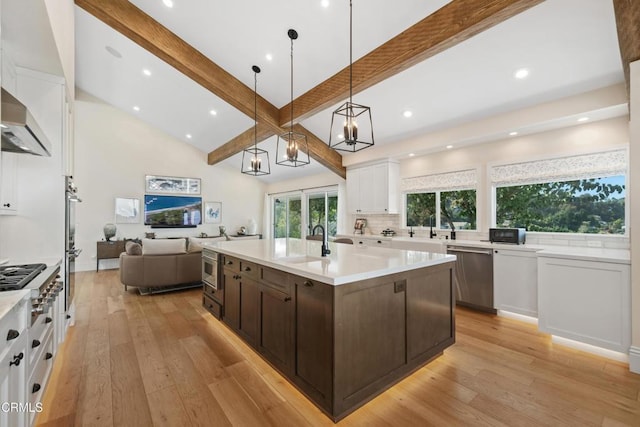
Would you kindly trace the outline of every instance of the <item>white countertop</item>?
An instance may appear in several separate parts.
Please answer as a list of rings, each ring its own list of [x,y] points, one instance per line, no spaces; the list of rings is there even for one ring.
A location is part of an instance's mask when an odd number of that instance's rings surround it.
[[[321,241],[284,239],[277,239],[205,243],[204,246],[225,254],[236,256],[253,262],[332,285],[339,285],[382,276],[440,264],[455,260],[455,256],[428,252],[344,244],[329,242],[331,254],[326,257],[320,257],[321,249]]]
[[[28,297],[30,293],[30,290],[21,289],[23,290],[10,291],[6,291],[0,292],[0,320],[2,320],[13,308],[17,306],[19,302]]]

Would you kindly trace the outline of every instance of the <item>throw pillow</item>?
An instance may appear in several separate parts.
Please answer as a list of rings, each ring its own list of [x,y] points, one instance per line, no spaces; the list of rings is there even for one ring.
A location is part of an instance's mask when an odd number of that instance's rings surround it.
[[[127,241],[125,245],[125,251],[127,255],[142,255],[142,246],[138,243],[131,241]]]
[[[181,254],[186,253],[186,238],[178,238],[176,239],[142,239],[142,255],[158,255]]]

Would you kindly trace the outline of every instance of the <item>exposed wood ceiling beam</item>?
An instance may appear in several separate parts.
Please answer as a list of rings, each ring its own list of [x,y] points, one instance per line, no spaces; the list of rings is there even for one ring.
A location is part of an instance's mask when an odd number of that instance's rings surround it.
[[[254,117],[254,91],[234,77],[127,0],[75,0],[76,4],[100,20],[172,66],[249,117]],[[259,95],[257,104],[258,132],[260,142],[273,135],[286,132],[279,124],[279,110]],[[254,129],[252,128],[208,154],[208,164],[214,164],[239,152],[253,143]],[[317,159],[318,153],[324,152],[323,148],[314,145],[327,145],[318,138],[307,132],[310,149],[310,156],[322,164],[331,163],[329,169],[342,177],[346,177],[346,171],[341,162],[341,157],[337,152],[327,160],[326,156]]]
[[[353,65],[353,92],[358,93],[400,72],[520,13],[542,2],[544,0],[493,0],[489,1],[469,0],[453,0],[448,4],[358,60]],[[349,66],[339,72],[310,90],[293,101],[293,121],[299,121],[346,99],[349,93]],[[279,126],[286,126],[291,119],[291,104],[287,104],[279,110]],[[224,150],[217,149],[211,152],[209,158],[222,160],[229,155],[227,143]],[[230,141],[230,143],[242,137],[244,133]],[[270,135],[263,135],[265,140]],[[238,144],[238,152],[242,149]]]
[[[629,64],[640,59],[640,2],[637,0],[614,0],[613,2],[615,13],[619,45],[625,77],[627,90],[627,96],[629,97],[630,84]]]
[[[544,0],[452,0],[451,2],[353,63],[353,94],[358,93],[429,58],[542,2]],[[349,69],[348,64],[344,69],[305,93],[293,101],[295,121],[302,120],[346,99],[349,94]],[[289,103],[281,108],[279,113],[281,126],[290,121],[291,107]]]

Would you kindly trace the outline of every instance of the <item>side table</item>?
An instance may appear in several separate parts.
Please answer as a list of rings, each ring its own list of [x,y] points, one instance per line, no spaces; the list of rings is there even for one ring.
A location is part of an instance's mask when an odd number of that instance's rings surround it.
[[[97,241],[96,260],[96,273],[99,269],[99,261],[102,259],[107,259],[118,258],[121,253],[125,251],[125,240],[117,240],[113,241]]]

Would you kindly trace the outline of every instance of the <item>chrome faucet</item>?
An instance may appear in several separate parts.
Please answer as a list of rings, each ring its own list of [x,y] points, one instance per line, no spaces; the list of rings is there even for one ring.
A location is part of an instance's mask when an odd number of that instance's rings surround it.
[[[323,226],[319,224],[314,227],[312,231],[312,235],[315,235],[316,230],[319,226],[322,232],[322,241],[321,256],[324,257],[331,253],[331,252],[328,247],[328,237]]]

